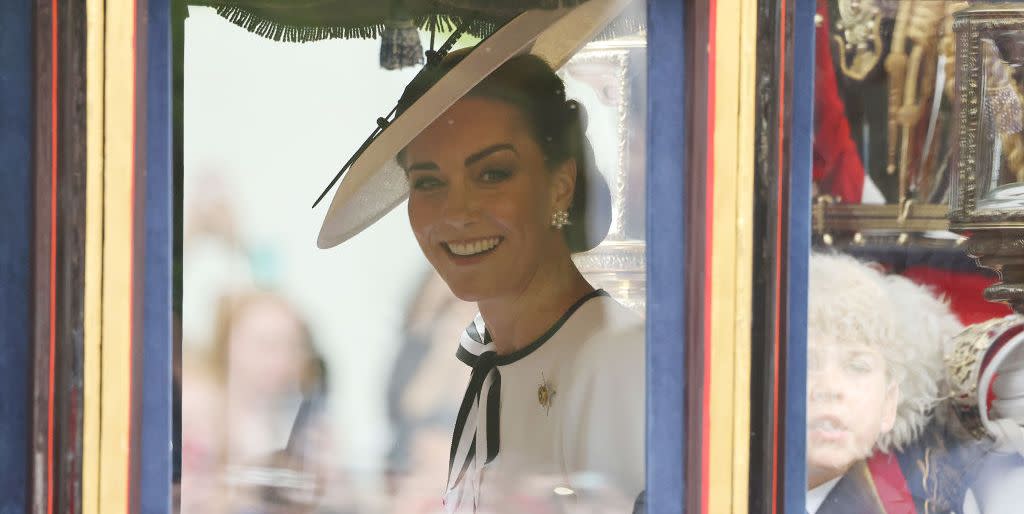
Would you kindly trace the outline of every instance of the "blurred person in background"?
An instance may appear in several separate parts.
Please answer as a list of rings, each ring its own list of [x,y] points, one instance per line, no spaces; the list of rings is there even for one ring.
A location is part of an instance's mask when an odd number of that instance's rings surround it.
[[[328,483],[335,493],[343,493],[340,480],[330,464],[338,459],[324,414],[327,393],[326,366],[316,349],[306,321],[292,304],[274,291],[253,289],[225,296],[220,303],[213,340],[205,352],[193,355],[185,364],[183,385],[186,477],[190,482],[209,475],[212,468],[219,472],[212,486],[228,496],[226,512],[247,514],[289,512],[310,512],[323,498]],[[193,505],[192,499],[184,498],[183,504]],[[188,475],[201,469],[194,480]]]
[[[457,299],[437,273],[428,271],[407,308],[403,331],[404,341],[396,356],[389,380],[387,393],[388,413],[393,429],[394,441],[388,456],[387,468],[389,477],[388,489],[394,500],[390,512],[410,514],[437,512],[437,483],[444,481],[447,470],[450,430],[456,419],[458,402],[469,377],[468,369],[452,357],[452,334],[457,333],[476,312],[474,304]]]
[[[185,347],[182,358],[181,397],[182,405],[181,464],[182,468],[180,502],[180,513],[185,514],[198,513],[227,514],[227,495],[221,479],[224,466],[223,442],[225,419],[223,388],[219,376],[213,369],[209,360],[200,353]]]
[[[290,303],[277,293],[263,290],[254,290],[225,296],[220,305],[210,357],[224,391],[229,435],[224,453],[228,462],[239,463],[283,448],[300,405],[305,396],[324,396],[326,383],[322,362],[313,344],[311,333],[305,320]]]
[[[188,181],[184,200],[182,252],[182,296],[183,346],[188,347],[205,347],[212,343],[216,328],[218,307],[224,295],[254,287],[254,272],[238,221],[238,208],[230,193],[231,189],[223,174],[211,169],[198,173]]]

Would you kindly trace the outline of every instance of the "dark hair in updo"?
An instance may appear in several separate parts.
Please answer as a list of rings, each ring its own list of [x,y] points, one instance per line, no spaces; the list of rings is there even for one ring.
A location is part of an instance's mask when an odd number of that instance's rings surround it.
[[[585,108],[575,100],[566,100],[564,83],[544,60],[530,53],[511,58],[472,89],[466,96],[488,98],[503,101],[517,108],[524,116],[551,169],[571,159],[575,159],[577,171],[574,194],[568,211],[570,224],[562,230],[569,248],[572,253],[590,250],[606,237],[610,222],[610,193],[606,182],[596,168],[592,146],[586,136],[587,116]],[[398,104],[399,115],[469,53],[467,48],[448,54],[440,64],[420,72],[406,88]]]

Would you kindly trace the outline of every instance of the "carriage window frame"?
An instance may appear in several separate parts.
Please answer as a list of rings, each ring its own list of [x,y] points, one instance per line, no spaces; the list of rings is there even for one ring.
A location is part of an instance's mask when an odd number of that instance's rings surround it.
[[[648,406],[647,411],[648,507],[651,512],[683,512],[690,495],[701,495],[702,484],[689,461],[687,392],[699,387],[683,366],[687,347],[679,340],[697,323],[687,304],[697,297],[688,294],[703,278],[680,263],[680,256],[692,256],[701,235],[686,223],[694,191],[681,172],[695,150],[695,125],[687,98],[693,85],[679,79],[679,70],[694,71],[695,55],[700,55],[700,15],[710,2],[683,5],[667,0],[648,0],[648,184],[647,201],[648,231]],[[170,512],[171,480],[176,461],[166,444],[178,426],[174,418],[171,379],[175,342],[170,314],[180,300],[180,201],[173,193],[181,189],[181,26],[186,0],[150,0],[139,4],[133,28],[138,41],[136,78],[137,140],[141,213],[140,238],[145,241],[145,274],[140,278],[137,362],[146,377],[136,392],[138,417],[135,463],[139,472],[131,486],[132,496],[157,512]],[[797,327],[807,284],[800,285],[801,263],[809,247],[800,240],[809,229],[809,213],[798,200],[809,187],[809,148],[810,106],[783,103],[788,111],[777,113],[779,149],[788,143],[789,161],[784,185],[787,210],[778,213],[787,231],[785,265],[789,277],[782,289],[789,327]],[[783,99],[805,98],[802,88],[813,82],[813,48],[806,35],[814,30],[809,0],[777,1],[785,14],[777,19],[795,28],[774,39],[789,56],[795,71],[784,85]],[[798,453],[803,443],[792,435],[794,425],[802,426],[800,402],[785,402],[785,447]],[[801,471],[788,463],[785,468],[785,506],[802,504]],[[783,358],[790,370],[799,368],[806,342],[790,330]],[[802,388],[803,376],[790,372],[784,381],[787,396]],[[24,269],[32,269],[32,258],[19,254],[14,256]],[[30,192],[12,188],[12,197],[30,199]],[[32,120],[22,120],[27,133],[31,133]],[[27,488],[31,478],[26,473],[23,485]],[[30,41],[20,49],[30,52]]]

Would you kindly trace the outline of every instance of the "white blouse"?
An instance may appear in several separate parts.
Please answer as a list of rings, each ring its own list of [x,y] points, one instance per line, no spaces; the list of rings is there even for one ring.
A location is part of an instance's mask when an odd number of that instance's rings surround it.
[[[644,487],[645,372],[645,333],[642,319],[607,295],[602,289],[580,298],[551,329],[529,346],[508,355],[498,356],[479,314],[461,338],[458,358],[474,368],[453,436],[449,480],[444,499],[447,512],[521,512],[514,502],[541,500],[583,502],[618,498],[630,505]]]

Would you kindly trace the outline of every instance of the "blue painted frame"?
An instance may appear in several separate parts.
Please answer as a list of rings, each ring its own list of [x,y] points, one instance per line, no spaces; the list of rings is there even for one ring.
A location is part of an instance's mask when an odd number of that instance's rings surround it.
[[[172,510],[172,404],[173,382],[172,295],[173,230],[172,187],[172,106],[171,0],[147,0],[140,3],[139,20],[141,46],[146,51],[137,61],[145,69],[136,85],[141,101],[138,108],[144,110],[145,134],[136,144],[144,144],[144,171],[140,180],[144,185],[144,245],[142,301],[142,373],[138,375],[142,389],[140,408],[141,428],[138,459],[139,471],[137,486],[139,512],[150,514],[169,514]]]
[[[648,217],[660,223],[648,223],[647,502],[649,513],[683,513],[685,502],[685,380],[682,336],[685,332],[685,265],[680,264],[687,236],[683,222],[685,191],[683,165],[686,161],[685,95],[688,87],[679,74],[684,67],[686,5],[670,0],[648,0]],[[170,512],[171,484],[171,239],[172,235],[170,0],[149,0],[146,5],[145,110],[146,114],[145,245],[142,422],[139,494],[142,512]],[[31,316],[25,301],[31,290],[31,162],[32,94],[31,40],[32,14],[28,1],[9,6],[0,20],[0,94],[5,106],[0,117],[0,147],[9,166],[0,176],[0,208],[4,219],[21,221],[0,225],[0,277],[5,286],[0,292],[0,322],[8,342],[0,354],[0,375],[6,398],[0,411],[0,462],[28,464],[28,416]],[[786,356],[788,398],[805,398],[807,265],[810,249],[810,198],[813,103],[793,102],[792,118],[787,293],[789,337]],[[787,513],[802,511],[804,503],[804,448],[805,404],[801,401],[786,403],[787,453],[785,503]],[[813,99],[813,0],[796,0],[793,36],[793,99]],[[0,512],[20,512],[27,509],[27,472],[0,475]]]
[[[796,0],[793,10],[791,40],[792,72],[789,87],[791,114],[789,128],[789,158],[790,168],[788,187],[786,289],[786,313],[787,339],[784,356],[787,373],[785,380],[784,442],[786,451],[784,462],[783,498],[784,512],[804,512],[806,508],[806,407],[808,271],[811,246],[811,208],[812,154],[814,127],[815,16],[816,0]]]
[[[648,46],[647,165],[647,246],[646,403],[646,512],[662,514],[683,514],[686,505],[685,470],[686,447],[685,418],[686,377],[684,356],[686,269],[683,259],[687,235],[684,222],[686,192],[684,167],[687,159],[685,116],[686,95],[689,88],[682,71],[685,67],[686,16],[692,8],[689,2],[674,0],[648,0],[647,9]]]
[[[0,228],[0,326],[3,334],[3,343],[0,349],[0,389],[3,399],[0,403],[0,460],[9,471],[0,474],[0,513],[28,512],[29,508],[30,430],[32,415],[32,314],[30,309],[32,292],[34,168],[32,159],[34,118],[33,55],[33,28],[35,24],[32,3],[27,0],[5,3],[4,16],[0,17],[0,155],[4,155],[4,165],[0,173]]]

